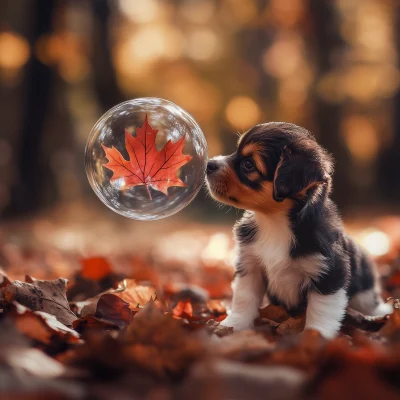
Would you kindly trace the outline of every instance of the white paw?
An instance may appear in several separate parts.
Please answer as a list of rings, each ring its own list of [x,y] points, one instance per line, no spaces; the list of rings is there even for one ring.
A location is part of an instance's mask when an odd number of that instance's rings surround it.
[[[391,304],[382,302],[376,307],[373,313],[374,316],[385,316],[385,315],[393,313],[393,307]]]
[[[252,329],[254,326],[254,321],[252,320],[247,320],[242,317],[242,318],[235,316],[229,316],[221,322],[220,325],[233,328],[234,331],[239,331]]]
[[[333,339],[337,334],[339,330],[340,326],[341,325],[335,326],[329,326],[315,325],[311,326],[306,324],[304,331],[310,329],[318,331],[325,339]]]

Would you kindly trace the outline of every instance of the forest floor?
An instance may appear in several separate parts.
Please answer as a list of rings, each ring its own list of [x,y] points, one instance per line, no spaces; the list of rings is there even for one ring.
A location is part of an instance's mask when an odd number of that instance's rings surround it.
[[[0,230],[0,256],[3,269],[0,276],[0,399],[161,399],[338,399],[400,399],[400,311],[397,307],[391,316],[371,319],[349,308],[340,336],[328,342],[315,331],[303,331],[305,315],[289,316],[284,309],[274,306],[262,307],[254,330],[236,333],[218,326],[230,304],[233,248],[229,227],[222,228],[178,223],[174,226],[143,224],[126,225],[105,223],[82,211],[82,218],[75,212],[74,222],[49,216],[3,224]],[[387,233],[390,243],[388,251],[376,259],[383,277],[384,297],[400,298],[400,221],[392,216],[374,224]]]

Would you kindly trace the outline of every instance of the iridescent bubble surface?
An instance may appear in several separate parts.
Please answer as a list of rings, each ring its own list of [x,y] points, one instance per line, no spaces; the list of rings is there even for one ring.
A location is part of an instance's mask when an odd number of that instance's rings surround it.
[[[139,98],[124,102],[107,111],[95,124],[88,138],[85,153],[85,167],[88,179],[91,186],[96,194],[104,204],[117,213],[129,218],[141,220],[156,220],[170,216],[180,211],[192,201],[202,186],[204,179],[207,160],[207,144],[202,130],[190,114],[172,102],[158,98]],[[145,122],[146,114],[148,123],[152,129],[158,130],[156,137],[156,143],[157,151],[161,151],[170,139],[174,144],[184,137],[182,154],[191,156],[190,161],[180,167],[176,173],[176,177],[180,179],[185,186],[169,186],[165,194],[154,186],[137,185],[133,187],[128,187],[126,178],[112,180],[113,171],[103,166],[108,163],[104,147],[117,149],[124,159],[129,161],[130,157],[125,145],[125,136],[126,132],[135,136],[137,129],[142,127]]]

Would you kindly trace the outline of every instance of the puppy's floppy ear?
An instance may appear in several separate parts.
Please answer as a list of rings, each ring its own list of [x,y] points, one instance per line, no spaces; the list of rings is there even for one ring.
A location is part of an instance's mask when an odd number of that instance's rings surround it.
[[[314,156],[312,152],[303,151],[295,153],[285,146],[282,153],[274,175],[273,186],[273,197],[275,201],[280,202],[287,198],[298,198],[306,195],[309,190],[320,185],[327,183],[329,179],[329,174],[324,170],[323,163]]]

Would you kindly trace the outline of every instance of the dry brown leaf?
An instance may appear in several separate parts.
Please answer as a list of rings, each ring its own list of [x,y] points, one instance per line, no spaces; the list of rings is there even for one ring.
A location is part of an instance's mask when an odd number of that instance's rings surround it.
[[[126,279],[119,283],[117,290],[110,290],[109,292],[119,297],[126,302],[129,303],[130,308],[137,311],[137,307],[142,307],[149,302],[156,300],[157,295],[154,287],[148,286],[138,285],[135,280],[131,279]]]
[[[400,371],[397,360],[396,360],[398,353],[391,356],[379,345],[370,341],[366,340],[361,347],[356,347],[339,338],[330,342],[320,356],[317,374],[309,387],[309,393],[314,398],[331,400],[339,398],[344,400],[363,399],[383,399],[394,400],[399,398],[399,395],[396,378]],[[386,379],[382,379],[385,375]]]
[[[276,333],[281,336],[285,335],[296,334],[302,332],[304,328],[305,324],[305,318],[296,318],[290,317],[290,318],[286,320],[279,324],[279,325],[276,329]]]
[[[20,304],[13,302],[8,308],[7,315],[13,322],[19,331],[20,332],[31,339],[46,345],[49,345],[59,340],[69,343],[76,343],[79,339],[79,334],[75,331],[69,328],[56,319],[57,318],[47,313],[38,311],[33,312]]]
[[[17,280],[8,285],[0,290],[0,298],[4,298],[6,302],[10,303],[16,301],[34,311],[43,311],[55,316],[60,322],[67,326],[72,326],[72,322],[77,318],[70,309],[68,301],[66,297],[66,292],[67,280],[62,278],[50,281],[40,280],[29,278],[32,283],[22,282]]]
[[[91,257],[87,258],[81,260],[82,269],[81,267],[81,273],[80,273],[83,278],[89,279],[97,281],[102,279],[109,275],[113,272],[110,264],[105,258],[101,257]]]
[[[265,307],[261,309],[260,310],[260,318],[264,318],[268,320],[274,321],[280,323],[290,318],[290,316],[285,309],[281,306],[273,305],[274,304],[270,304]]]
[[[279,365],[285,365],[306,370],[312,370],[315,366],[315,364],[322,350],[326,343],[326,341],[317,331],[309,330],[305,330],[302,335],[298,335],[288,336],[281,338],[277,345],[276,349],[267,356],[264,361],[268,364]]]
[[[189,319],[193,317],[193,307],[190,301],[186,300],[187,301],[181,301],[173,308],[172,313],[173,316],[179,318],[185,318]]]
[[[141,310],[136,315],[131,325],[128,327],[124,336],[124,340],[127,345],[126,352],[131,362],[144,369],[158,376],[179,375],[185,372],[188,367],[196,360],[201,359],[205,354],[204,342],[196,335],[185,330],[180,321],[164,314],[162,310],[158,309],[154,303],[149,303]]]
[[[76,320],[73,325],[76,330],[80,332],[86,331],[89,327],[91,329],[108,328],[117,328],[122,329],[132,322],[133,315],[132,311],[129,307],[129,304],[114,294],[107,293],[100,296],[96,306],[95,314],[89,314]]]
[[[96,312],[94,316],[100,321],[113,324],[117,326],[121,329],[128,325],[132,322],[133,317],[132,312],[129,307],[129,303],[126,302],[119,297],[113,294],[103,294],[100,298],[97,304]]]
[[[268,353],[273,349],[274,345],[270,343],[260,334],[251,330],[245,331],[237,332],[219,339],[212,344],[211,349],[211,354],[225,358],[243,361],[248,361]]]

